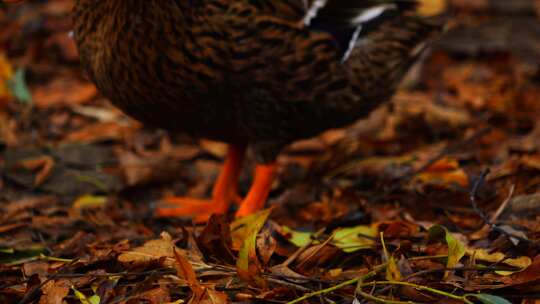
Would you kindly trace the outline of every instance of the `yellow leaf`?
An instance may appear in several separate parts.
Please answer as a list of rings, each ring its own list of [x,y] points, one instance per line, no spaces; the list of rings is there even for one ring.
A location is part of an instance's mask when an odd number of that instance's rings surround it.
[[[107,201],[107,197],[105,196],[84,195],[75,200],[75,201],[72,206],[73,208],[78,210],[83,209],[91,209],[103,207]]]
[[[499,252],[490,253],[485,249],[478,249],[466,247],[466,255],[473,257],[477,260],[493,263],[500,263],[518,268],[520,269],[516,271],[496,271],[497,274],[506,276],[521,271],[525,269],[532,264],[532,260],[528,257],[524,256],[516,258],[507,258],[503,253]]]
[[[290,233],[290,238],[288,238],[289,241],[298,247],[302,247],[311,244],[312,240],[311,237],[312,233],[311,232],[307,232],[297,231],[290,228],[286,226],[281,227],[284,233],[289,235]]]
[[[439,225],[433,225],[429,230],[429,238],[433,240],[434,239],[440,240],[444,239],[448,247],[448,251],[447,268],[455,268],[458,264],[461,259],[465,254],[465,245],[460,241],[453,236],[446,228]],[[445,274],[445,278],[450,274],[448,270]]]
[[[237,234],[239,229],[243,230],[244,240],[240,250],[237,265],[238,272],[240,277],[259,286],[264,286],[265,282],[259,275],[261,271],[259,262],[256,251],[256,239],[257,235],[264,225],[272,209],[267,209],[238,220],[232,223],[231,227],[236,229]],[[234,229],[232,234],[234,235]]]
[[[349,228],[339,228],[335,230],[332,240],[332,244],[344,251],[348,253],[372,247],[374,243],[374,238],[376,238],[378,230],[376,226],[366,226],[362,225],[358,226]]]
[[[382,231],[380,234],[380,238],[383,249],[384,257],[387,262],[386,271],[386,279],[389,281],[401,281],[402,277],[402,275],[400,272],[394,257],[393,255],[390,255],[387,249],[386,244],[384,240],[384,235]]]

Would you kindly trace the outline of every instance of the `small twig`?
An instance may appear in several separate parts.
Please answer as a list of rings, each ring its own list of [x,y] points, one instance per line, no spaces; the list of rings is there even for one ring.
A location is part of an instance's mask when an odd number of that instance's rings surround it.
[[[426,291],[435,294],[447,297],[453,299],[462,301],[468,304],[474,304],[470,300],[466,299],[466,296],[460,296],[436,289],[430,287],[407,282],[397,281],[376,281],[374,282],[369,282],[360,284],[359,287],[363,287],[381,285],[391,285],[406,286],[414,288],[421,291]]]
[[[336,285],[306,294],[294,300],[287,302],[287,304],[296,304],[313,297],[330,293],[338,290],[344,287],[357,284],[361,287],[364,286],[374,286],[378,284],[380,285],[386,281],[364,283],[360,283],[368,279],[373,277],[386,269],[387,264],[385,263],[374,267],[374,269],[368,273],[359,277],[345,281]],[[396,282],[398,283],[390,282],[395,285],[405,285],[421,289],[427,291],[433,291],[433,293],[460,300],[468,304],[473,304],[472,302],[465,298],[465,296],[458,296],[428,287],[405,282]],[[409,258],[408,260],[422,260],[442,258],[447,258],[449,255],[436,255],[432,256],[422,256]],[[394,304],[410,303],[408,302],[395,301],[391,302],[390,301],[378,298],[367,298],[375,301]]]
[[[325,230],[324,227],[313,234],[311,241],[307,244],[299,248],[285,261],[280,265],[287,267],[303,252],[313,243],[314,239],[319,237]]]
[[[386,189],[382,194],[375,197],[373,201],[378,201],[397,190],[401,187],[403,183],[410,180],[417,175],[425,171],[429,168],[434,164],[446,156],[459,150],[463,147],[473,143],[474,142],[490,132],[493,129],[489,126],[478,131],[469,137],[453,145],[448,146],[443,149],[437,154],[417,169],[411,169],[395,179],[391,186]]]
[[[512,198],[515,190],[515,184],[513,184],[510,189],[507,197],[503,202],[492,216],[491,218],[491,222],[495,223],[504,210],[505,210]]]
[[[325,246],[333,239],[335,233],[334,233],[328,237],[323,243],[319,244],[317,249],[310,253],[310,255],[305,258],[301,263],[299,263],[297,267],[300,268],[308,261],[314,256]]]
[[[386,263],[375,267],[375,269],[368,273],[359,277],[345,281],[341,283],[331,287],[306,294],[303,296],[294,300],[287,302],[287,304],[292,304],[299,303],[309,298],[317,296],[326,294],[340,289],[344,287],[356,284],[361,281],[368,279],[376,275],[382,271],[386,268]]]
[[[389,300],[377,297],[363,291],[359,290],[358,289],[357,294],[361,296],[365,299],[374,301],[374,302],[390,304],[413,304],[416,302],[408,301],[403,301]]]
[[[459,150],[462,147],[467,146],[475,141],[479,139],[491,131],[491,127],[487,127],[478,131],[472,135],[468,138],[463,140],[452,146],[448,146],[443,149],[436,155],[432,158],[428,160],[425,164],[415,170],[409,171],[397,179],[400,181],[407,180],[426,170],[434,164],[449,154]]]
[[[298,284],[293,283],[286,281],[273,278],[267,278],[268,281],[277,284],[289,287],[289,288],[298,290],[304,292],[311,292],[312,290],[308,288],[302,286]]]
[[[475,182],[470,193],[470,199],[471,205],[474,211],[490,229],[508,237],[513,238],[531,245],[539,246],[540,244],[535,243],[530,240],[517,235],[510,233],[494,224],[491,220],[478,206],[476,198],[479,189],[481,185],[485,182],[486,178],[489,173],[489,169],[484,169],[479,177]]]

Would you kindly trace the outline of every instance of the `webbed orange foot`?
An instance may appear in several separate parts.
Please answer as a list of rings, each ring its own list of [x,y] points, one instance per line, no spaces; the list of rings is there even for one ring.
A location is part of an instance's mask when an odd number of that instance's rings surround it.
[[[237,202],[242,200],[237,191],[237,182],[241,169],[241,167],[245,153],[245,146],[240,146],[230,145],[226,159],[222,170],[215,183],[212,194],[212,198],[207,200],[187,197],[166,197],[162,199],[162,203],[156,208],[155,215],[161,217],[189,217],[198,223],[206,222],[213,213],[223,214],[227,212],[231,202]]]

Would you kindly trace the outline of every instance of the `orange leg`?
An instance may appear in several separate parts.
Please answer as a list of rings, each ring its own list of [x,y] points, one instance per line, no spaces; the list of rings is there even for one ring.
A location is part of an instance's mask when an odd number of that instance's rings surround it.
[[[163,199],[165,204],[156,209],[156,215],[162,217],[189,217],[193,218],[195,222],[204,222],[214,213],[225,214],[230,206],[231,201],[238,201],[240,197],[237,191],[237,182],[240,174],[246,147],[244,146],[229,145],[228,153],[222,170],[215,183],[212,194],[212,198],[208,200],[184,197],[168,197]]]
[[[271,189],[272,184],[275,177],[277,165],[273,163],[268,164],[258,164],[255,169],[254,179],[250,189],[247,195],[236,214],[237,217],[246,216],[255,213],[263,208],[266,200]]]

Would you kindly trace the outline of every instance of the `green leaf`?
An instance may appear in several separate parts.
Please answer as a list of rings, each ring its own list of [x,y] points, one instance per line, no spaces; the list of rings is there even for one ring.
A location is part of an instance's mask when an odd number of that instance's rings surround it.
[[[448,248],[448,253],[447,268],[455,268],[458,264],[461,259],[466,254],[465,245],[453,236],[445,227],[438,225],[433,225],[429,230],[429,238],[432,240],[440,240],[444,239],[447,244]],[[445,274],[445,278],[449,273],[448,271]]]
[[[388,252],[386,244],[384,239],[384,235],[382,231],[380,234],[380,238],[381,244],[383,248],[384,259],[387,261],[386,272],[386,279],[389,281],[401,281],[402,277],[402,275],[397,264],[395,257]]]
[[[91,304],[88,299],[83,293],[79,291],[73,286],[71,286],[72,291],[73,290],[75,297],[79,300],[81,304]]]
[[[7,84],[11,93],[17,100],[24,104],[31,104],[33,100],[32,101],[32,96],[25,81],[25,71],[23,68],[19,68],[15,73],[12,78],[7,81]]]
[[[100,304],[101,300],[99,296],[97,295],[95,295],[88,297],[86,295],[79,291],[73,286],[71,286],[72,291],[73,290],[75,297],[79,300],[81,304]]]
[[[511,302],[501,297],[493,295],[487,294],[467,294],[466,297],[474,297],[481,301],[484,304],[511,304]]]
[[[98,295],[94,295],[89,298],[88,297],[88,301],[91,303],[89,304],[100,304],[101,300],[99,296]]]
[[[239,275],[244,279],[252,281],[258,284],[264,284],[264,280],[259,277],[261,270],[259,261],[257,257],[256,246],[256,239],[259,232],[263,227],[271,212],[271,209],[267,209],[241,219],[231,224],[232,227],[238,227],[240,221],[245,227],[245,239],[239,252],[239,256],[237,262],[237,267]]]
[[[292,235],[291,236],[288,240],[296,246],[299,247],[303,247],[308,245],[312,243],[312,238],[311,240],[312,232],[307,232],[297,231],[290,228],[286,226],[281,227],[284,233],[288,234]]]
[[[335,230],[332,240],[332,244],[344,251],[344,252],[349,253],[357,251],[363,249],[371,248],[374,243],[374,239],[377,235],[378,229],[374,226],[364,226],[359,226],[348,228],[340,228]]]

